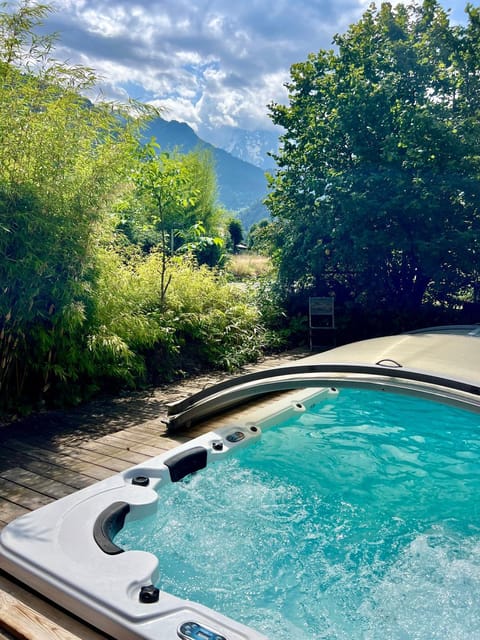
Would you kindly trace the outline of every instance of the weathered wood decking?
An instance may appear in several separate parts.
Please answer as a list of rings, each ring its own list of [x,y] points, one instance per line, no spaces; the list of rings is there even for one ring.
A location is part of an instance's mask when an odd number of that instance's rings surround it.
[[[52,412],[9,425],[0,427],[0,529],[18,516],[35,509],[170,449],[210,428],[206,425],[173,435],[167,435],[164,423],[167,403],[189,395],[228,376],[201,376],[144,394],[108,401],[98,401],[71,412]],[[0,640],[9,640],[13,637],[34,640],[52,639],[67,640],[98,640],[106,637],[76,621],[13,581],[0,571]],[[269,358],[244,370],[254,371],[284,364],[308,354],[300,350],[279,357]]]
[[[3,526],[20,515],[71,493],[173,447],[192,436],[166,437],[164,425],[152,420],[145,424],[134,426],[93,439],[72,434],[66,436],[44,435],[40,433],[16,434],[14,425],[3,437],[0,455],[0,525]]]

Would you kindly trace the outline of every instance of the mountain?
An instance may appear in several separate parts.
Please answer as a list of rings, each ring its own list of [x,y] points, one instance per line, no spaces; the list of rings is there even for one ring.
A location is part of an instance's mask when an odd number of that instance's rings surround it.
[[[278,152],[279,136],[279,132],[264,130],[259,130],[249,131],[235,127],[222,126],[214,129],[206,129],[201,132],[203,138],[212,144],[227,151],[236,157],[252,164],[267,171],[273,171],[275,167],[275,161],[269,154]]]
[[[255,205],[255,210],[258,210],[258,220],[262,218],[268,217],[268,210],[262,205],[258,208],[258,202],[264,199],[267,194],[267,184],[264,170],[250,163],[236,157],[230,153],[199,138],[189,125],[174,120],[168,121],[161,118],[157,118],[150,122],[144,134],[146,138],[155,137],[162,151],[171,151],[175,149],[181,152],[186,153],[199,149],[208,149],[212,153],[216,169],[219,194],[219,201],[227,209],[237,214],[246,231],[257,219],[251,220],[251,212],[248,216],[248,221],[243,219],[242,214]]]

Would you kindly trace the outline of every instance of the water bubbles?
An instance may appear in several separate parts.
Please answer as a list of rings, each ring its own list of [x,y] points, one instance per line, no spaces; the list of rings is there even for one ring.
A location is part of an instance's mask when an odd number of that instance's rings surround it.
[[[329,397],[308,410],[295,412],[291,421],[263,431],[262,440],[174,485],[162,486],[156,519],[133,522],[114,541],[125,548],[144,548],[158,555],[160,566],[159,587],[182,597],[200,602],[261,631],[273,640],[313,638],[327,640],[474,640],[480,638],[480,518],[480,440],[478,415],[453,408],[392,394],[343,389],[333,398]]]
[[[358,611],[364,616],[364,624],[368,626],[368,640],[411,638],[422,640],[453,638],[457,640],[473,640],[480,637],[480,609],[478,605],[480,594],[480,558],[477,540],[469,540],[448,531],[438,531],[434,533],[420,535],[402,550],[397,560],[390,565],[375,588],[371,590]]]

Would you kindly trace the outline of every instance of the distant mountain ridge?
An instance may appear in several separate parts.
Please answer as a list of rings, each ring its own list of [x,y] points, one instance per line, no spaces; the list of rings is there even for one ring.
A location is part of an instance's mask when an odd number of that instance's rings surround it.
[[[264,170],[271,172],[275,169],[275,161],[271,155],[278,153],[279,141],[279,132],[264,130],[256,130],[250,131],[236,127],[228,126],[224,125],[214,129],[209,129],[203,130],[202,137],[212,144],[227,151],[236,157],[246,161]]]
[[[268,217],[268,211],[261,202],[267,194],[267,183],[264,170],[231,154],[226,151],[200,139],[189,125],[174,120],[168,121],[161,118],[156,118],[150,122],[144,134],[145,137],[154,137],[162,150],[169,151],[177,149],[181,152],[186,153],[202,148],[210,150],[213,156],[216,169],[220,203],[227,209],[236,213],[242,222],[246,231],[255,222],[262,218]]]

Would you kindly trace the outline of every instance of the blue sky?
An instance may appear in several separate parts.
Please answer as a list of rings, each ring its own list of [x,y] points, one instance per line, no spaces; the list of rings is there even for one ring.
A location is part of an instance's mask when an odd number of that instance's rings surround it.
[[[203,137],[208,140],[208,131],[222,125],[250,129],[272,128],[266,104],[285,101],[284,83],[288,81],[291,64],[305,60],[308,54],[331,46],[333,34],[344,32],[371,3],[367,0],[52,0],[53,11],[46,23],[47,30],[60,34],[55,57],[92,67],[102,79],[102,91],[106,97],[120,99],[127,95],[145,102],[150,102],[166,110],[163,117],[187,122]],[[441,0],[442,7],[451,10],[451,21],[463,22],[466,0]]]

